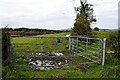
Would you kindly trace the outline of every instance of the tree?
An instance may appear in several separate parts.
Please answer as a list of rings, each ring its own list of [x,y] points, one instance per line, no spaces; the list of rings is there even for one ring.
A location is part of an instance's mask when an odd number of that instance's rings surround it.
[[[96,22],[96,20],[93,15],[93,10],[92,6],[94,6],[92,4],[88,4],[87,0],[80,0],[80,6],[79,7],[75,7],[75,10],[77,14],[76,17],[75,21],[76,21],[74,24],[74,26],[72,30],[72,35],[87,35],[91,34],[91,30],[90,26],[92,22]]]
[[[100,28],[96,27],[95,26],[94,31],[99,31],[99,29]]]

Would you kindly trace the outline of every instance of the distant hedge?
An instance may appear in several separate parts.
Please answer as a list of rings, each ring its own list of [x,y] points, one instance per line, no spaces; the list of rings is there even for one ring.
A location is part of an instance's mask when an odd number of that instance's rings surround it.
[[[12,35],[38,35],[49,34],[53,34],[65,32],[71,32],[68,30],[54,30],[40,29],[35,29],[23,28],[19,28],[11,29],[13,28],[8,28],[6,29],[10,31],[8,32]],[[4,27],[3,29],[5,29]]]

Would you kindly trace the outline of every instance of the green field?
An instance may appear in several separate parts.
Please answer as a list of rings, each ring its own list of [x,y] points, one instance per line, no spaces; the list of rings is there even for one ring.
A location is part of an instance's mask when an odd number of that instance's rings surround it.
[[[25,56],[30,57],[28,56],[33,56],[37,58],[37,59],[41,57],[42,56],[37,54],[41,53],[41,44],[41,38],[37,38],[25,37],[13,37],[11,38],[12,48],[12,55],[14,60],[12,62],[13,65],[21,65],[20,63],[22,63],[23,64],[24,62],[24,66],[27,62],[30,62],[26,60],[21,60],[24,61],[23,63],[19,60],[19,61],[16,60],[19,58],[17,57]],[[44,56],[49,56],[49,54],[46,54],[48,52],[60,50],[61,51],[65,50],[69,50],[69,39],[67,38],[60,38],[60,43],[58,43],[56,42],[56,38],[43,38],[43,49],[42,51],[44,52],[45,50],[45,53],[43,53],[41,54],[45,54],[46,55]],[[78,50],[79,50],[83,52],[84,53],[77,52],[81,55],[86,56],[89,58],[94,60],[96,61],[99,59],[95,58],[95,57],[99,57],[100,56],[95,54],[100,52],[98,51],[100,50],[95,50],[89,47],[88,48],[88,50],[91,50],[89,51],[87,53],[86,55],[86,47],[81,45],[79,45],[80,48],[79,47]],[[61,52],[65,55],[63,56],[72,56],[70,57],[74,56],[75,57],[74,60],[74,64],[75,62],[78,63],[87,63],[83,61],[81,62],[78,61],[85,59],[81,57],[78,57],[80,56],[76,54],[72,54],[72,52],[65,51],[67,52]],[[70,33],[61,33],[59,34],[54,34],[42,35],[42,36],[46,37],[47,36],[65,36]],[[93,41],[97,43],[98,44],[89,44],[87,45],[93,47],[94,47],[98,49],[99,43],[98,41]],[[86,45],[85,43],[81,42],[80,42],[81,44]],[[74,47],[76,50],[77,48],[76,48],[77,45],[73,45],[76,46]],[[90,51],[96,52],[97,53],[94,53],[90,52]],[[74,42],[75,43],[77,43],[76,39]],[[94,57],[90,56],[91,55],[95,56]],[[83,40],[81,41],[85,41],[87,40]],[[80,49],[83,48],[85,50]],[[17,64],[16,61],[17,61],[18,62]],[[36,35],[39,36],[40,36],[40,35]],[[87,56],[88,54],[89,56]],[[71,58],[70,59],[71,61]],[[60,59],[59,60],[60,62]]]
[[[3,69],[4,78],[120,78],[120,73],[119,75],[120,67],[119,69],[118,59],[116,59],[114,54],[106,54],[106,65],[104,67],[100,64],[94,64],[84,65],[80,65],[65,67],[58,67],[48,70],[49,71],[43,70],[36,70],[36,68],[27,68],[23,67],[13,68],[11,69],[13,70],[9,69],[6,65]],[[41,39],[37,38],[38,39],[34,38],[19,37],[15,37],[11,39],[12,45],[12,47],[14,51],[13,52],[13,56],[30,56],[33,54],[30,52],[35,50],[37,52],[33,52],[35,53],[41,51],[41,45],[40,47],[41,41]],[[60,40],[63,41],[61,42],[66,41],[67,43],[64,45],[59,45],[59,47],[58,47],[55,45],[48,45],[47,44],[52,44],[49,42],[53,42],[55,44],[59,44],[54,41],[57,39],[45,39],[44,41],[43,39],[43,44],[46,44],[46,45],[48,46],[43,48],[45,48],[44,51],[53,49],[56,50],[59,48],[60,50],[64,50],[64,49],[68,50],[68,41],[67,39]],[[111,32],[107,32],[103,31],[105,32],[95,32],[96,34],[100,36],[101,39],[105,38]],[[36,35],[39,36],[65,36],[70,33],[61,33],[60,34],[56,34],[40,35]],[[16,65],[24,64],[28,61],[24,60],[25,63],[22,62],[24,61],[20,61],[17,63],[12,63]],[[22,53],[20,52],[16,53],[15,51],[27,51]],[[67,56],[71,56],[71,54],[65,53],[63,53]],[[97,47],[98,46],[92,45],[88,45],[91,46]],[[76,58],[76,60],[81,59],[83,58]],[[28,45],[24,45],[26,42],[27,44]],[[29,43],[35,43],[33,44],[28,44]],[[37,58],[37,55],[33,55],[36,56]],[[83,53],[82,55],[84,55]],[[76,56],[75,54],[74,56]]]

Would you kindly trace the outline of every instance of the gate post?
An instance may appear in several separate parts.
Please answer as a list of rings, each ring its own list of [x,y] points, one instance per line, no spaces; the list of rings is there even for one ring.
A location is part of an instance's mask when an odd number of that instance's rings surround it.
[[[102,66],[106,65],[105,64],[105,56],[106,44],[106,38],[104,38],[103,49],[103,55]]]
[[[9,45],[10,43],[9,47],[10,59],[10,66],[12,64],[12,60],[11,49],[11,35],[9,35]]]

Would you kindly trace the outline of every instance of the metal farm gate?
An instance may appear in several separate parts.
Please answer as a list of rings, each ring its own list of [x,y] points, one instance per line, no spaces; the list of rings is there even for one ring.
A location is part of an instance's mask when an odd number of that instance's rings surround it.
[[[10,58],[12,66],[17,67],[36,67],[36,69],[40,69],[44,67],[52,67],[64,66],[77,65],[85,64],[96,63],[101,63],[102,57],[102,40],[98,37],[100,36],[73,36],[65,37],[67,36],[59,37],[53,37],[29,36],[11,35],[11,40],[10,38],[11,44],[10,49],[11,51],[10,56],[11,54]]]

